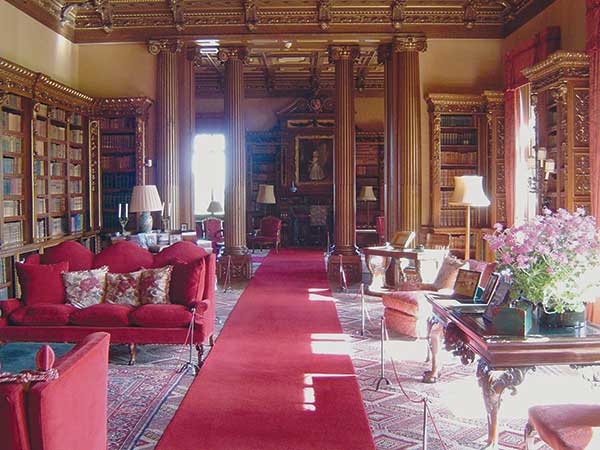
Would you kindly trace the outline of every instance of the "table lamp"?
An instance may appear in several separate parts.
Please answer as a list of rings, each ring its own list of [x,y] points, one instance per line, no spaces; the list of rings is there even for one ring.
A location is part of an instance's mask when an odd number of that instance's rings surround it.
[[[267,205],[272,204],[276,204],[276,201],[274,193],[274,185],[260,184],[257,197],[255,202]],[[266,213],[266,207],[265,205],[265,215]]]
[[[223,208],[220,202],[216,200],[212,199],[207,208],[207,212],[211,213],[212,217],[213,215],[223,212]]]
[[[153,223],[151,213],[153,211],[161,211],[163,208],[158,191],[155,185],[136,185],[133,189],[131,200],[130,211],[139,213],[138,222],[138,230],[142,233],[151,233]]]
[[[373,186],[363,186],[360,191],[358,198],[358,200],[366,202],[367,208],[367,225],[370,225],[370,212],[369,203],[377,201],[377,199],[374,193]]]
[[[458,206],[466,206],[466,224],[465,247],[465,260],[469,259],[470,255],[470,231],[471,207],[486,207],[490,205],[490,201],[485,194],[483,190],[483,177],[467,175],[463,176],[454,177],[454,190],[449,201],[449,205]]]

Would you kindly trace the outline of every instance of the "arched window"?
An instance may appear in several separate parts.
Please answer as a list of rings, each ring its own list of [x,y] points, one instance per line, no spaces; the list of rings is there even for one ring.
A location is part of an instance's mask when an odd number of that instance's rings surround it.
[[[194,140],[194,151],[192,161],[192,170],[194,181],[194,213],[197,215],[204,215],[208,214],[207,207],[212,199],[219,201],[224,206],[225,174],[225,139],[223,134],[197,134]]]

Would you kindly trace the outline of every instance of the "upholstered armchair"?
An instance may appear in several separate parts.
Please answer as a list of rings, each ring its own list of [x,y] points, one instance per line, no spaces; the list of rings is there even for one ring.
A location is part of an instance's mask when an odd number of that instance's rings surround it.
[[[213,253],[218,254],[220,249],[224,243],[224,237],[223,222],[221,219],[214,217],[210,217],[202,220],[202,225],[204,233],[204,239],[212,241]]]
[[[280,219],[272,216],[268,216],[261,219],[260,227],[255,236],[250,236],[248,239],[253,251],[255,249],[257,244],[261,250],[263,245],[270,244],[274,247],[277,253],[279,248],[282,223]]]
[[[448,249],[450,244],[450,235],[446,234],[431,233],[427,233],[425,245],[425,248],[432,249]]]
[[[596,449],[600,448],[600,405],[584,404],[567,404],[563,405],[543,405],[531,407],[528,413],[528,422],[525,429],[526,450],[534,450],[534,435],[536,431],[541,440],[547,444],[554,450],[573,450]]]

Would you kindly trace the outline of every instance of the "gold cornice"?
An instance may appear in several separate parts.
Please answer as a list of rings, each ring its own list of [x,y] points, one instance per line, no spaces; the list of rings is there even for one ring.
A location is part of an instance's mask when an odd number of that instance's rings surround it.
[[[149,53],[156,56],[162,52],[176,53],[181,51],[184,44],[182,40],[178,39],[153,39],[148,42],[148,49]]]
[[[98,98],[94,100],[93,109],[94,114],[99,115],[122,115],[126,116],[132,114],[137,116],[146,117],[154,101],[147,97],[117,97],[115,98]]]
[[[430,112],[435,113],[485,113],[485,101],[483,96],[477,95],[453,94],[429,94],[426,98],[428,106]]]
[[[504,107],[504,93],[501,91],[497,91],[485,90],[482,95],[486,102],[488,106],[488,108],[491,107],[495,108],[499,106]]]
[[[589,70],[589,55],[582,52],[572,52],[559,50],[551,55],[543,61],[529,68],[522,70],[523,75],[531,82],[536,82],[551,78],[554,74],[561,73],[567,77],[581,77],[586,75]]]
[[[36,77],[36,73],[19,65],[13,63],[0,57],[0,89],[7,92],[12,92],[21,95],[31,97],[34,83]]]

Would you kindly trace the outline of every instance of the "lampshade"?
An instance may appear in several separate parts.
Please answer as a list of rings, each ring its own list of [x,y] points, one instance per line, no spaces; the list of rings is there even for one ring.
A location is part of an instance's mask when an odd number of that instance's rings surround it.
[[[377,199],[374,193],[373,186],[363,186],[360,191],[358,198],[359,201],[377,201]]]
[[[161,211],[163,208],[161,200],[157,189],[155,185],[136,185],[133,189],[130,206],[130,210],[133,212],[138,212]]]
[[[218,213],[223,212],[223,208],[220,202],[216,200],[211,200],[211,201],[208,206],[207,209],[208,212],[214,214]]]
[[[490,201],[485,194],[483,190],[483,177],[479,176],[461,176],[457,177],[454,177],[455,185],[452,195],[449,201],[449,205],[477,207],[485,207],[490,205]]]
[[[275,204],[276,202],[274,191],[274,186],[272,185],[260,184],[256,201],[257,203],[268,204]]]

